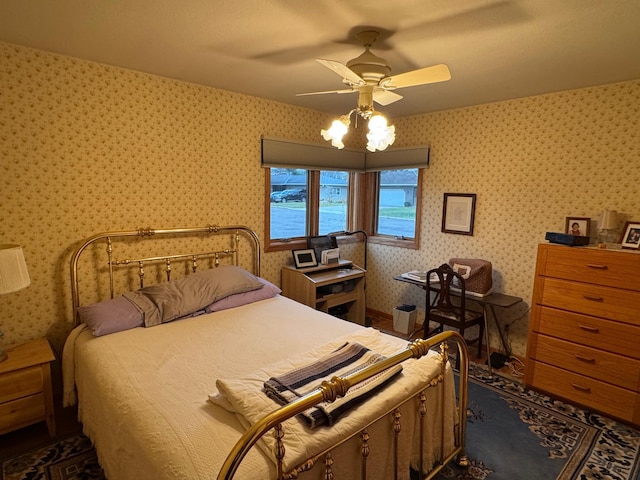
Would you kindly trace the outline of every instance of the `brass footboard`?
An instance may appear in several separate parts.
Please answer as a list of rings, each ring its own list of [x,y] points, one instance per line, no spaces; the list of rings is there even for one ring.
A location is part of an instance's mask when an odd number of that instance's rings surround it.
[[[467,414],[468,356],[464,339],[456,332],[448,331],[423,340],[416,340],[403,351],[363,370],[344,377],[335,377],[307,395],[267,415],[247,430],[231,451],[218,475],[218,480],[231,480],[244,457],[260,438],[273,429],[276,442],[274,455],[278,480],[297,478],[298,474],[309,469],[319,462],[323,462],[325,467],[324,479],[333,479],[331,448],[317,455],[290,472],[284,472],[283,461],[286,454],[286,435],[282,426],[283,422],[322,402],[332,402],[341,397],[353,386],[387,369],[412,358],[421,358],[434,346],[441,345],[441,370],[414,397],[399,399],[397,405],[383,416],[362,427],[360,431],[362,460],[361,479],[367,479],[366,461],[369,439],[368,428],[386,415],[393,415],[393,442],[395,465],[395,478],[407,478],[408,472],[398,472],[397,438],[401,431],[399,407],[413,398],[418,398],[418,412],[420,420],[420,442],[422,446],[425,436],[424,427],[426,412],[426,392],[429,388],[445,382],[445,368],[448,361],[447,342],[454,342],[458,350],[460,368],[457,413],[457,424],[455,428],[455,447],[452,452],[444,452],[442,446],[440,450],[440,457],[436,465],[424,465],[421,446],[419,472],[430,471],[420,478],[430,479],[445,465],[456,457],[459,465],[466,466],[468,462],[465,453],[465,439]],[[443,436],[446,427],[444,415],[441,417],[441,431]],[[444,442],[441,437],[441,447]]]

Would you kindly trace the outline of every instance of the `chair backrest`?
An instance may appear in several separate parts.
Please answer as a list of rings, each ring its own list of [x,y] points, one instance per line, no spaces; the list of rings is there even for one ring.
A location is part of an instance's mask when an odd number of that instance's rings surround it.
[[[459,274],[452,269],[450,265],[445,263],[439,267],[429,271],[427,275],[428,288],[426,290],[426,307],[427,313],[434,309],[454,315],[458,318],[464,318],[465,310],[465,279]],[[430,293],[435,290],[439,291],[436,302],[431,306]],[[458,293],[455,304],[451,299],[452,294],[450,289],[455,288]]]

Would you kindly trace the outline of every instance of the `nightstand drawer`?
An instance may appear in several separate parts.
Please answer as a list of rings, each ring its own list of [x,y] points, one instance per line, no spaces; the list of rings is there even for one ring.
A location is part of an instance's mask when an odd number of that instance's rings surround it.
[[[45,420],[46,413],[44,393],[37,394],[0,404],[0,434],[4,433]]]
[[[3,374],[0,378],[0,403],[2,403],[17,399],[43,391],[43,386],[42,369],[39,365],[34,367],[26,368]]]

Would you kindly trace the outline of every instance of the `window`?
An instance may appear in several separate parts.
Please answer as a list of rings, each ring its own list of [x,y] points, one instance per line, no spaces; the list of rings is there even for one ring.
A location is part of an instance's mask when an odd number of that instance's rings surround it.
[[[337,171],[318,171],[290,168],[271,168],[266,170],[267,175],[268,193],[266,213],[266,251],[271,251],[306,247],[306,237],[346,230],[349,214],[349,173]]]
[[[368,222],[373,233],[372,242],[383,243],[412,248],[419,248],[421,186],[422,182],[422,170],[417,168],[386,170],[368,174],[371,195],[376,197],[370,199],[368,211]]]

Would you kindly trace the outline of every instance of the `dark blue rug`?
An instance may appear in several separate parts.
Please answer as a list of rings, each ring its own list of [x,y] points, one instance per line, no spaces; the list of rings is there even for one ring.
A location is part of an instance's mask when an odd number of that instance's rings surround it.
[[[468,417],[466,452],[471,464],[468,469],[461,469],[454,465],[446,467],[435,479],[486,480],[640,480],[640,431],[631,428],[600,415],[569,405],[528,389],[518,383],[495,374],[491,378],[484,367],[472,365],[469,386]]]

